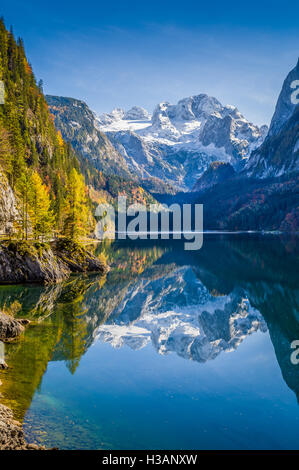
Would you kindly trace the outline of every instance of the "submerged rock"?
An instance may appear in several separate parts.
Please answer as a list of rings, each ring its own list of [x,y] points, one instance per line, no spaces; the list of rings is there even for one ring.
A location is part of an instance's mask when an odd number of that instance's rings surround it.
[[[16,449],[14,450],[23,449],[26,445],[24,434],[21,424],[17,421],[14,420],[12,411],[4,405],[0,404],[0,450],[7,450]]]
[[[1,312],[0,313],[0,340],[2,341],[6,341],[14,339],[20,335],[24,330],[24,326],[23,326],[26,321],[20,320],[15,319]],[[5,365],[5,363],[1,361],[1,357],[0,360],[0,368],[1,364]],[[6,368],[7,367],[3,367],[1,368]]]
[[[45,450],[45,447],[40,447],[35,444],[29,444],[25,441],[25,437],[23,429],[21,423],[14,419],[12,411],[7,407],[1,404],[0,405],[0,450]]]

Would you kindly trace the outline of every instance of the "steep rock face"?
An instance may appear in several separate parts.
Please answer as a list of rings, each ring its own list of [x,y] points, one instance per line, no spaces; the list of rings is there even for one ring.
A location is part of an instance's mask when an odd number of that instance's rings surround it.
[[[211,116],[209,120],[207,120],[202,132],[201,140],[204,146],[214,145],[217,148],[223,148],[226,154],[231,157],[229,161],[238,169],[242,163],[242,159],[248,156],[253,149],[260,143],[262,142],[266,134],[267,126],[263,126],[258,130],[253,126],[249,125],[243,120],[241,115],[236,110],[235,115],[229,114],[223,117],[215,116]]]
[[[290,72],[287,76],[283,84],[276,106],[274,114],[272,118],[270,126],[268,136],[277,135],[282,128],[285,124],[290,118],[294,112],[297,106],[299,99],[299,83],[297,82],[299,79],[299,58],[297,64]]]
[[[88,183],[97,191],[109,199],[117,197],[119,193],[126,194],[131,203],[136,202],[154,202],[153,198],[145,191],[147,187],[143,183],[143,178],[150,179],[150,173],[138,171],[138,158],[144,159],[147,154],[144,143],[135,141],[129,142],[126,134],[126,146],[136,150],[136,160],[131,160],[123,150],[123,146],[118,142],[114,142],[112,138],[99,130],[99,126],[94,114],[84,102],[71,98],[67,98],[48,95],[46,98],[48,102],[50,110],[54,116],[56,127],[61,131],[63,138],[71,142],[79,157],[81,169],[85,176]],[[114,110],[111,114],[107,114],[105,121],[107,125],[116,120],[121,120],[126,116],[127,122],[135,122],[139,119],[147,119],[147,113],[143,108],[134,107],[126,113],[121,109]],[[158,186],[165,187],[164,183],[160,179]],[[93,190],[89,194],[93,197]],[[94,202],[98,202],[96,196]]]
[[[33,246],[28,247],[22,244],[12,243],[7,246],[3,245],[0,246],[0,283],[13,283],[36,282],[45,284],[62,281],[63,279],[67,278],[70,272],[66,265],[61,260],[56,257],[50,248],[45,246],[41,250],[37,249]]]
[[[157,177],[165,182],[174,186],[179,190],[186,190],[191,189],[197,179],[205,170],[212,161],[217,160],[229,162],[237,168],[241,167],[245,158],[249,156],[250,152],[261,144],[267,132],[267,126],[258,127],[248,122],[234,106],[224,106],[215,98],[201,94],[180,100],[175,106],[164,101],[157,105],[151,117],[143,112],[132,113],[131,109],[127,114],[122,110],[115,110],[111,113],[99,115],[97,119],[101,130],[106,133],[113,144],[125,158],[129,166],[141,178]]]
[[[214,186],[219,183],[221,183],[231,178],[236,174],[233,168],[229,163],[219,162],[212,162],[209,167],[203,174],[196,183],[193,188],[194,192],[198,191],[202,191]]]
[[[299,59],[296,67],[290,72],[285,80],[280,94],[277,103],[268,134],[263,144],[257,150],[253,152],[245,167],[246,175],[264,178],[271,176],[279,176],[299,170]]]
[[[19,212],[17,202],[14,194],[6,178],[0,168],[0,235],[9,232],[13,225],[13,223],[19,219]]]
[[[49,245],[36,243],[32,244],[13,242],[0,245],[0,283],[19,283],[34,282],[44,284],[48,284],[60,282],[69,277],[70,273],[92,272],[96,272],[102,275],[106,273],[107,267],[98,259],[87,250],[76,244],[69,241],[61,240],[51,247]]]
[[[106,133],[115,147],[122,155],[126,160],[131,172],[137,176],[146,189],[152,184],[152,180],[155,178],[158,184],[159,180],[162,187],[166,184],[173,185],[184,185],[183,180],[183,173],[184,175],[183,165],[178,162],[174,165],[174,161],[166,161],[164,151],[162,147],[144,139],[135,132],[121,130],[116,132],[112,131]]]
[[[123,177],[132,177],[131,173],[125,160],[110,142],[106,135],[99,130],[94,114],[84,102],[76,99],[53,96],[47,95],[46,97],[50,111],[54,116],[56,125],[66,140],[71,142],[74,148],[82,155],[92,161],[96,168],[109,174],[116,174]]]
[[[103,275],[107,272],[107,266],[87,250],[74,242],[67,240],[61,239],[53,245],[54,252],[58,258],[60,260],[65,264],[70,271],[74,273],[89,272],[95,272],[99,273]]]
[[[252,154],[245,168],[245,172],[250,176],[261,178],[276,176],[281,176],[286,174],[290,174],[299,170],[299,106],[297,106],[292,115],[278,132],[278,134],[269,135],[262,146]]]

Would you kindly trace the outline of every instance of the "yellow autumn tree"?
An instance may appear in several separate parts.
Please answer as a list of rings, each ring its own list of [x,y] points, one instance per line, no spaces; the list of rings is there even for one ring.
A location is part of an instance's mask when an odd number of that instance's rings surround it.
[[[37,239],[41,237],[43,239],[51,234],[53,230],[54,218],[53,211],[50,209],[51,203],[47,188],[45,184],[43,184],[42,180],[37,171],[33,171],[31,177],[31,184],[29,196],[29,211],[30,219],[34,236]]]
[[[9,134],[6,129],[2,126],[1,121],[0,123],[0,163],[1,169],[5,170],[8,175],[9,175],[11,171],[12,153],[12,149],[9,140]]]
[[[86,189],[84,179],[84,177],[77,172],[76,169],[72,169],[67,186],[67,194],[65,202],[65,211],[63,235],[72,240],[78,240],[86,236],[88,224],[89,210],[87,199]]]
[[[15,228],[19,231],[19,228],[21,229],[22,238],[28,239],[28,235],[30,235],[31,230],[31,226],[29,214],[30,196],[32,187],[31,180],[31,170],[25,169],[21,176],[18,180],[16,187],[18,196],[20,200],[21,204],[20,216],[20,226]]]

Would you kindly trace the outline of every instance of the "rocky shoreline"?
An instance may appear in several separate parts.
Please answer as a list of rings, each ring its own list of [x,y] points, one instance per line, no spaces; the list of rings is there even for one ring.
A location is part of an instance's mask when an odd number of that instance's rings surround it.
[[[26,442],[22,424],[14,418],[12,410],[0,403],[0,450],[44,450],[46,449],[35,444],[30,444]],[[1,312],[0,313],[0,341],[7,342],[12,341],[18,337],[24,330],[29,321],[20,319],[20,320],[15,319]],[[8,367],[4,360],[0,358],[0,370],[8,368]],[[0,378],[0,386],[2,384]]]
[[[36,242],[32,243],[23,241],[5,241],[0,246],[0,284],[38,283],[43,284],[57,283],[66,279],[73,273],[88,273],[95,272],[103,276],[108,269],[105,263],[79,244],[65,239],[61,239],[50,244]],[[22,424],[14,419],[12,410],[0,403],[0,450],[45,450],[44,447],[26,442]],[[0,311],[0,342],[10,342],[15,340],[24,332],[26,325],[31,322],[26,319],[16,319]],[[4,359],[0,357],[0,371],[9,368]],[[1,385],[1,374],[0,376],[0,387]]]
[[[0,246],[0,284],[39,283],[44,284],[48,284],[60,282],[68,278],[72,273],[96,272],[104,275],[107,271],[107,266],[95,256],[86,249],[77,243],[66,239],[61,239],[51,243],[30,242],[22,241],[11,241],[3,242]]]
[[[7,407],[1,404],[0,405],[0,450],[46,450],[46,448],[42,446],[38,446],[37,444],[31,444],[26,442],[24,432],[21,423],[14,419],[12,411]]]

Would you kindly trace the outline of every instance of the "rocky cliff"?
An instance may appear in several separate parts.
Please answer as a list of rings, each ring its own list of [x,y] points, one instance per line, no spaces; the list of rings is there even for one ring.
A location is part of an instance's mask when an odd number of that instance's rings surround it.
[[[132,178],[132,175],[123,156],[116,150],[104,133],[100,131],[93,113],[84,102],[76,99],[47,95],[46,98],[49,106],[50,112],[54,115],[56,127],[60,130],[64,138],[71,143],[75,150],[80,154],[91,161],[100,170],[108,174],[118,175],[122,177]]]
[[[194,192],[198,191],[202,191],[214,186],[227,180],[231,178],[236,174],[233,168],[229,163],[219,162],[213,162],[198,180],[192,189]]]
[[[16,198],[13,191],[8,182],[6,177],[3,173],[0,167],[0,235],[3,235],[9,232],[12,228],[14,223],[18,221],[20,215]]]
[[[58,258],[54,254],[49,246],[41,244],[30,245],[25,243],[16,243],[2,244],[0,248],[0,283],[13,283],[11,284],[30,282],[36,282],[44,284],[61,281],[67,277],[70,273],[66,265]]]
[[[245,168],[246,175],[262,178],[272,176],[279,176],[292,173],[299,170],[299,77],[299,59],[296,67],[289,73],[284,82],[277,103],[268,134],[263,144],[256,150],[251,155]]]
[[[84,102],[77,99],[46,95],[46,97],[50,110],[54,117],[56,126],[61,133],[64,139],[71,143],[77,153],[80,163],[81,170],[85,177],[87,182],[91,188],[90,195],[96,203],[104,198],[108,200],[117,197],[119,193],[126,194],[129,202],[153,203],[154,201],[150,194],[143,189],[143,181],[137,178],[136,168],[131,166],[126,159],[111,142],[104,132],[102,132],[93,112]],[[127,119],[135,119],[139,108],[133,108],[127,114]]]
[[[5,284],[9,283],[13,284],[31,282],[44,284],[48,284],[60,282],[68,277],[71,273],[92,272],[97,272],[102,275],[106,273],[107,268],[104,264],[87,250],[75,243],[67,240],[61,240],[58,242],[50,245],[41,243],[13,242],[3,243],[0,247],[0,283]]]

